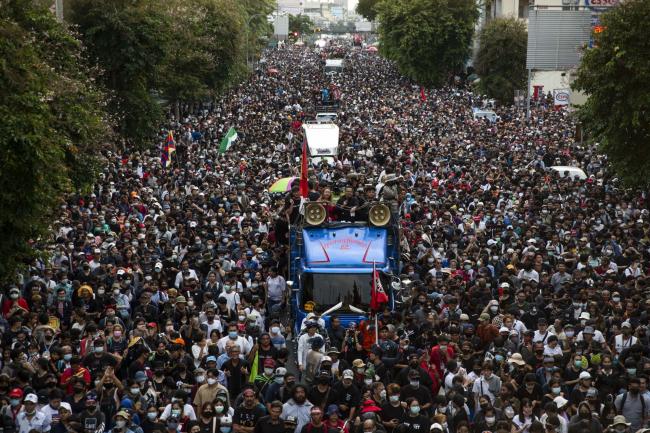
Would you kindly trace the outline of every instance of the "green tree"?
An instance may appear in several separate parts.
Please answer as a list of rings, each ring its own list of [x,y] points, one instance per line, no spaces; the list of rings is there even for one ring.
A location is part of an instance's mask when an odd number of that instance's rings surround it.
[[[169,45],[165,61],[162,66],[162,71],[159,75],[161,88],[164,96],[177,110],[179,102],[200,102],[214,97],[227,86],[242,76],[245,70],[243,46],[245,41],[244,28],[245,11],[238,7],[235,0],[176,0],[168,3],[170,16],[176,17],[172,22],[171,31],[174,35]]]
[[[104,72],[102,81],[112,93],[110,109],[117,119],[120,134],[130,143],[139,146],[145,146],[155,134],[162,119],[163,111],[153,93],[156,88],[159,74],[170,50],[172,19],[166,12],[161,0],[72,0],[67,3],[68,7],[68,18],[77,25],[90,54]]]
[[[377,5],[379,25],[380,50],[386,57],[395,61],[402,73],[420,83],[426,85],[440,86],[445,83],[450,74],[462,69],[471,52],[471,43],[478,14],[477,6],[475,0],[385,0]]]
[[[297,32],[301,35],[308,35],[313,34],[314,30],[314,24],[310,17],[306,15],[289,15],[289,31],[292,33]]]
[[[514,18],[497,18],[487,23],[480,32],[479,39],[479,49],[475,63],[476,71],[480,78],[479,86],[482,92],[504,104],[513,102],[515,90],[524,89],[526,85],[526,67],[527,31],[523,22]]]
[[[650,187],[650,118],[648,111],[650,104],[650,41],[645,34],[645,27],[650,19],[650,3],[646,0],[628,0],[600,17],[604,31],[594,35],[595,47],[585,51],[573,85],[574,90],[584,91],[588,96],[587,102],[579,109],[579,115],[590,138],[599,144],[619,177],[630,186]]]
[[[247,26],[245,30],[248,39],[247,50],[251,58],[257,58],[262,50],[268,42],[268,38],[272,33],[273,29],[268,20],[268,16],[276,9],[276,0],[239,0],[235,2],[244,10]]]
[[[356,9],[357,13],[365,18],[369,21],[374,21],[377,15],[376,7],[381,0],[359,0]]]
[[[86,67],[80,42],[65,26],[57,22],[46,1],[24,0],[5,0],[0,3],[0,115],[3,120],[0,125],[0,205],[4,211],[0,213],[0,280],[10,280],[19,265],[36,254],[29,241],[36,242],[46,234],[60,199],[73,188],[84,188],[92,183],[99,147],[108,132],[103,106],[105,101],[102,92],[93,85],[94,76],[92,71]]]

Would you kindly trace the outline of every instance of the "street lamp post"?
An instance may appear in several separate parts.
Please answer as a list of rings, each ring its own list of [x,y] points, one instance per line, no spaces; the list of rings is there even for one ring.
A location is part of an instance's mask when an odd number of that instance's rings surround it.
[[[252,19],[260,16],[264,16],[264,14],[260,13],[256,13],[258,14],[251,15],[248,19],[246,25],[246,55],[247,67],[250,67],[249,50],[250,25],[250,23]]]

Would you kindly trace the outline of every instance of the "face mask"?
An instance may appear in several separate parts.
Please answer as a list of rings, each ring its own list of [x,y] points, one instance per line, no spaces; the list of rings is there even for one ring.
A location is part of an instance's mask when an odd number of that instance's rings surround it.
[[[126,423],[126,421],[122,420],[117,420],[115,424],[118,429],[123,429],[125,427]]]
[[[280,332],[280,328],[276,326],[272,327],[271,328],[271,333],[275,334],[279,334]]]
[[[558,395],[559,395],[561,391],[561,387],[553,387],[552,390],[553,394]]]
[[[147,415],[148,419],[152,421],[156,419],[157,415],[157,413],[153,412],[148,412]]]
[[[13,407],[15,407],[19,405],[21,401],[20,399],[10,399],[10,405]]]
[[[213,385],[217,383],[217,379],[213,378],[209,378],[208,377],[207,382],[209,385]]]
[[[280,384],[282,384],[284,380],[284,377],[280,376],[279,376],[274,379],[275,383]]]
[[[246,317],[243,315],[239,315],[238,318],[239,321],[244,321]]]
[[[217,414],[220,414],[224,412],[224,406],[218,405],[216,407],[215,405],[215,410]]]
[[[612,300],[615,304],[616,303],[620,302],[621,298],[619,297],[613,297]]]
[[[504,358],[502,355],[498,354],[496,356],[495,354],[495,359],[497,362],[501,362],[505,359]]]
[[[118,338],[121,337],[122,333],[122,331],[117,330],[113,332],[113,335]]]
[[[202,376],[196,376],[196,379],[197,383],[201,383],[205,380],[205,376],[201,375]]]
[[[265,375],[270,376],[272,375],[274,371],[273,368],[265,368],[264,371]]]
[[[364,384],[368,386],[372,385],[373,381],[372,379],[364,379]]]
[[[636,374],[636,368],[630,368],[626,369],[628,374],[632,376]]]
[[[419,414],[420,410],[420,407],[418,406],[411,406],[410,408],[410,412],[413,414]]]
[[[140,388],[135,388],[135,387],[130,389],[131,394],[139,394],[140,392]]]
[[[485,417],[485,420],[488,425],[491,425],[495,423],[496,418],[494,417]]]
[[[492,313],[497,313],[498,309],[498,306],[492,306],[491,305],[490,310]]]
[[[103,353],[104,349],[103,347],[99,346],[97,347],[95,347],[94,352],[97,353]]]
[[[231,427],[229,426],[221,426],[220,428],[220,432],[223,433],[230,433],[231,431]]]
[[[113,294],[114,296],[118,296],[120,294],[120,290],[116,289],[114,291],[113,289]]]
[[[389,397],[389,401],[394,403],[399,401],[399,395],[392,395]]]
[[[574,361],[574,365],[578,368],[581,368],[582,366],[582,361],[580,360],[576,360],[578,361]]]
[[[72,354],[65,354],[63,357],[64,360],[66,361],[70,361],[72,357]]]
[[[10,296],[11,299],[15,300],[19,298],[19,295],[15,293],[11,293]]]
[[[566,337],[570,338],[574,336],[574,331],[565,331],[565,333]]]
[[[230,339],[237,339],[238,335],[238,332],[236,331],[229,331],[229,333],[228,334]]]
[[[413,380],[408,382],[411,383],[409,384],[413,387],[418,387],[419,385],[419,381]]]

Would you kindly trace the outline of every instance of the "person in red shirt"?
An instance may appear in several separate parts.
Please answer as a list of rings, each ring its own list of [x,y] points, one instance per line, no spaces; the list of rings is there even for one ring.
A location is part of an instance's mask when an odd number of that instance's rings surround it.
[[[4,301],[2,305],[2,313],[5,318],[9,318],[14,315],[17,311],[22,310],[29,312],[29,307],[27,301],[21,296],[20,291],[17,287],[12,287],[9,291],[9,298]]]
[[[434,365],[437,371],[439,372],[443,371],[443,366],[450,360],[455,358],[455,352],[453,347],[449,343],[449,338],[445,335],[441,335],[438,339],[438,344],[432,347],[430,354],[430,363]]]
[[[61,376],[60,383],[66,387],[66,394],[71,395],[74,393],[73,388],[73,378],[76,377],[81,378],[85,382],[86,386],[89,386],[91,382],[91,376],[89,371],[85,367],[81,366],[80,360],[78,356],[73,356],[70,362],[71,367],[65,369]]]

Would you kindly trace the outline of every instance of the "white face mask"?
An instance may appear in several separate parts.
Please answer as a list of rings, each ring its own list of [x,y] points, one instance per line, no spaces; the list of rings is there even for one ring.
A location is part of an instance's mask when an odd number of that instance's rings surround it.
[[[200,383],[204,382],[205,378],[205,376],[201,376],[203,375],[199,376],[196,376],[196,380],[199,384]]]
[[[276,334],[278,334],[280,332],[280,328],[276,326],[272,327],[271,328],[271,333]]]
[[[217,379],[213,378],[209,378],[208,377],[207,382],[209,385],[213,385],[217,383]]]

